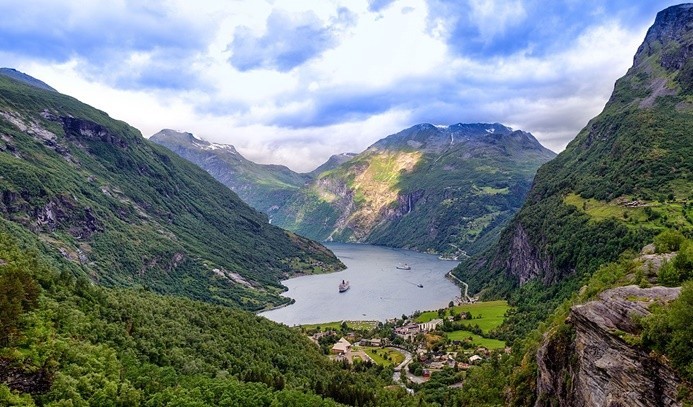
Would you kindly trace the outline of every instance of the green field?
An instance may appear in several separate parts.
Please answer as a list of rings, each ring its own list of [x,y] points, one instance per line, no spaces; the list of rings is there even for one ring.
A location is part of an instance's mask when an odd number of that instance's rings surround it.
[[[465,304],[458,306],[452,308],[454,315],[463,312],[471,312],[473,319],[462,321],[471,325],[477,325],[486,333],[497,327],[503,322],[506,311],[510,308],[506,301],[499,300],[499,301],[480,302],[471,304]],[[438,317],[437,311],[428,311],[423,313],[416,318],[416,322],[420,323],[427,322]],[[446,311],[446,316],[450,316],[450,307]]]
[[[311,330],[319,328],[320,331],[333,330],[340,330],[341,328],[342,321],[334,321],[330,322],[311,324],[301,325],[301,329],[302,328],[306,330]],[[347,325],[347,328],[352,330],[367,331],[377,328],[378,321],[345,321]]]
[[[565,195],[564,203],[571,205],[590,216],[593,221],[597,222],[609,219],[615,219],[625,223],[629,227],[636,228],[649,227],[661,229],[665,227],[674,228],[681,230],[691,229],[692,224],[689,220],[693,215],[693,211],[683,202],[671,202],[641,201],[640,206],[628,207],[618,203],[618,199],[607,202],[594,199],[586,199],[574,193]],[[631,200],[626,198],[626,202]]]
[[[467,339],[471,337],[474,344],[478,346],[482,346],[492,350],[495,349],[501,349],[505,348],[505,342],[500,340],[484,338],[478,335],[472,333],[468,331],[460,330],[446,333],[447,338],[451,340],[463,340]]]
[[[404,361],[404,355],[397,351],[392,349],[381,348],[375,347],[359,347],[358,349],[365,351],[378,365],[387,366],[392,365],[396,366]]]

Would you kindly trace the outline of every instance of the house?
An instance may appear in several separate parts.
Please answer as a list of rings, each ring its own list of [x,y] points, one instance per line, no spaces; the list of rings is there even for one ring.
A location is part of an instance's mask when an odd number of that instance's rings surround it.
[[[383,342],[381,338],[373,338],[371,339],[362,339],[361,341],[361,345],[366,346],[378,347],[382,346]]]
[[[483,358],[478,355],[474,355],[469,358],[469,362],[470,364],[474,364],[481,361]]]
[[[439,370],[444,368],[447,364],[445,361],[436,361],[429,363],[428,366],[431,369]]]
[[[336,335],[336,332],[332,330],[326,330],[328,331],[321,332],[317,332],[310,337],[316,341],[323,337],[332,335]]]
[[[423,332],[429,332],[434,330],[440,325],[443,323],[443,319],[434,319],[430,321],[425,323],[418,324],[418,328]]]
[[[331,353],[333,354],[340,355],[344,355],[351,351],[351,343],[349,342],[344,338],[340,338],[340,340],[336,343],[335,343],[331,349]]]
[[[413,339],[417,334],[421,332],[420,327],[416,324],[411,323],[401,327],[395,328],[395,334],[406,340],[409,339]]]

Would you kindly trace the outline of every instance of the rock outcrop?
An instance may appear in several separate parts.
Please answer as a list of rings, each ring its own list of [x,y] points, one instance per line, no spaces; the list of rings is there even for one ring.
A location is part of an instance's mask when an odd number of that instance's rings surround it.
[[[681,289],[661,287],[641,288],[633,285],[603,291],[596,300],[572,308],[567,322],[572,328],[569,333],[557,334],[547,337],[537,353],[538,374],[536,406],[601,406],[616,407],[677,406],[682,405],[677,400],[677,386],[681,381],[673,370],[656,357],[626,341],[629,335],[638,335],[636,318],[648,315],[651,304],[669,302],[678,297]]]

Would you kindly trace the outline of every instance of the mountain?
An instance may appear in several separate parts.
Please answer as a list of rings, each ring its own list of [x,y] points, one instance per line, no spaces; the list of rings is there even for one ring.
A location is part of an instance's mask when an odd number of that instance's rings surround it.
[[[484,289],[488,296],[511,295],[521,312],[508,320],[525,328],[512,328],[516,334],[530,329],[561,301],[577,291],[583,281],[601,265],[617,259],[625,250],[637,251],[655,235],[666,229],[677,229],[690,236],[693,230],[693,92],[693,5],[687,4],[668,8],[660,12],[635,56],[632,67],[617,81],[612,95],[601,113],[587,124],[562,153],[539,169],[525,204],[502,233],[499,242],[485,253],[461,263],[454,273],[476,290]]]
[[[39,80],[28,75],[11,68],[0,68],[0,75],[6,76],[16,80],[20,81],[37,88],[56,92],[56,90],[45,83]]]
[[[474,253],[495,239],[499,230],[521,205],[536,170],[542,164],[556,155],[540,145],[530,133],[515,131],[502,125],[477,123],[446,126],[420,124],[380,140],[363,152],[332,168],[321,172],[313,180],[288,199],[272,216],[272,223],[313,239],[371,243],[447,254],[453,256]]]
[[[279,279],[299,273],[323,272],[344,267],[330,251],[318,244],[270,225],[266,216],[250,208],[232,192],[196,166],[182,159],[168,150],[144,139],[136,129],[70,97],[35,86],[35,80],[16,80],[5,75],[0,78],[0,228],[18,237],[38,236],[45,252],[68,261],[65,266],[74,274],[87,274],[92,282],[108,286],[129,286],[254,310],[288,302],[278,294],[283,290]]]
[[[354,153],[342,153],[333,155],[324,163],[318,167],[314,170],[308,173],[312,180],[319,175],[324,172],[330,171],[336,168],[340,165],[353,158],[358,154]]]
[[[216,179],[238,194],[241,199],[252,207],[265,213],[270,213],[278,206],[282,204],[311,178],[307,175],[297,173],[282,165],[268,165],[258,164],[246,159],[231,145],[212,143],[197,138],[190,133],[181,132],[165,129],[152,136],[149,140],[167,148],[204,169]]]

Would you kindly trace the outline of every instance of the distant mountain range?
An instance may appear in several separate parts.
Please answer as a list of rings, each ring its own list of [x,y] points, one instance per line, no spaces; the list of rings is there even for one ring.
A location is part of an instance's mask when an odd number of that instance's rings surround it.
[[[14,236],[37,237],[43,242],[45,252],[59,259],[74,274],[85,274],[94,282],[109,286],[131,286],[254,310],[289,302],[278,294],[283,290],[279,280],[295,274],[337,270],[343,267],[330,251],[314,242],[269,224],[266,216],[249,207],[232,192],[203,171],[164,148],[148,141],[134,128],[72,98],[58,93],[40,81],[10,69],[2,69],[0,77],[0,231],[11,231]]]
[[[316,240],[371,243],[446,254],[451,257],[475,253],[495,240],[504,223],[519,209],[537,168],[556,155],[542,146],[530,133],[513,130],[500,124],[476,124],[441,126],[421,124],[380,140],[360,154],[335,155],[317,169],[307,174],[297,174],[282,166],[258,165],[240,156],[232,146],[207,143],[188,134],[164,130],[150,138],[200,166],[235,191],[252,206],[267,213],[274,224]]]

